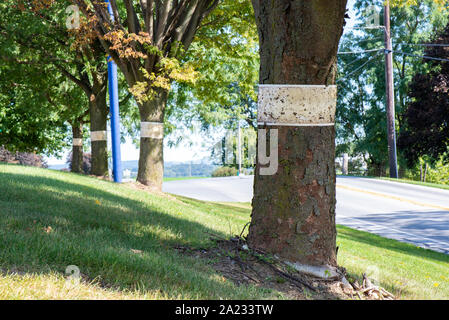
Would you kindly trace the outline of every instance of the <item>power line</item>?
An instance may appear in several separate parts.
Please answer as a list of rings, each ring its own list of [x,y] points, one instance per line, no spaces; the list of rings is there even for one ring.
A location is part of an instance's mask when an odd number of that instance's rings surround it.
[[[343,28],[346,30],[349,29],[385,29],[385,26],[374,26],[372,27],[347,27]]]
[[[384,50],[384,48],[379,48],[377,49],[366,50],[360,51],[352,51],[344,52],[340,52],[336,53],[339,55],[348,54],[359,54],[373,52]]]
[[[419,58],[431,60],[441,61],[445,62],[449,62],[449,59],[433,57],[422,55],[417,55],[405,52],[397,51],[392,51],[395,53],[409,56]]]
[[[354,70],[350,73],[344,77],[337,80],[336,82],[338,83],[348,78],[364,67],[369,63],[382,54],[382,51],[379,51],[376,55],[372,57],[367,61],[359,67]]]
[[[435,47],[449,47],[449,44],[420,44],[404,43],[398,43],[399,45],[410,46],[418,46]]]
[[[368,58],[366,57],[368,56],[363,56],[363,57],[356,59],[349,63],[345,64],[345,66],[346,68],[360,61],[361,60]]]

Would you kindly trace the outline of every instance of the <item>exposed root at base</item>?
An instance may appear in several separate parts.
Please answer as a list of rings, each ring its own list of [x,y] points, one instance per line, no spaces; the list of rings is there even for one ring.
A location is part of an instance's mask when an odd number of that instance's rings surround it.
[[[180,246],[174,247],[178,252],[198,258],[205,258],[219,274],[238,285],[254,285],[275,290],[282,293],[290,299],[312,299],[316,300],[343,299],[361,299],[391,300],[396,298],[383,288],[373,286],[367,277],[361,286],[355,282],[350,284],[346,279],[346,269],[338,267],[332,277],[318,277],[299,271],[290,264],[282,261],[273,256],[259,250],[250,249],[243,238],[237,236],[228,240],[213,234],[209,234],[217,247],[205,249],[194,249]]]

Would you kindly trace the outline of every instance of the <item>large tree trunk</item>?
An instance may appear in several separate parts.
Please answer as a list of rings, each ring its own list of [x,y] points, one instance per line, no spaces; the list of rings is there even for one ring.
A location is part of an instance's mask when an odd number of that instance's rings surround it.
[[[77,123],[72,125],[72,133],[73,139],[72,152],[71,171],[77,173],[82,173],[83,171],[83,124],[81,123]]]
[[[256,168],[252,216],[248,238],[249,246],[274,254],[283,259],[296,265],[316,267],[336,266],[335,186],[336,182],[335,165],[335,126],[259,126],[259,128],[278,129],[278,171],[273,175],[261,175],[259,159]],[[260,84],[329,85],[335,83],[338,44],[343,31],[346,0],[253,0],[260,40],[260,51],[261,59]]]
[[[92,165],[90,174],[103,177],[108,176],[108,161],[107,138],[107,134],[101,134],[107,132],[107,119],[108,111],[106,99],[106,85],[102,89],[91,95],[89,104],[90,108],[90,116],[91,142]]]
[[[140,153],[137,181],[143,184],[151,187],[157,190],[162,190],[163,174],[164,169],[163,156],[163,132],[164,114],[168,96],[168,92],[161,90],[157,90],[158,93],[149,101],[139,105],[141,122],[152,124],[151,133],[144,133],[145,129],[141,127]],[[158,126],[162,130],[157,130]]]

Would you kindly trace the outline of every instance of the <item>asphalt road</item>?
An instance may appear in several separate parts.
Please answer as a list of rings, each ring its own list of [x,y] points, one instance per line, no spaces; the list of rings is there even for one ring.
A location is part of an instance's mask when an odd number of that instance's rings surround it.
[[[336,211],[337,223],[343,225],[377,234],[389,238],[410,243],[422,247],[449,254],[449,190],[444,190],[401,183],[373,179],[352,177],[337,177],[337,207]],[[213,178],[164,182],[163,191],[201,200],[224,202],[251,202],[253,192],[253,177],[231,177],[227,178]]]

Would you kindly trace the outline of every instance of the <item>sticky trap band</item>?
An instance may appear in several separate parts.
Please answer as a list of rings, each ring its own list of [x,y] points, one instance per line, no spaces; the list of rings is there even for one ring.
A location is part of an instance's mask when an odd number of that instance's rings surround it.
[[[80,138],[74,138],[73,141],[73,146],[78,147],[83,146],[83,140]]]
[[[91,134],[91,141],[107,141],[107,131],[92,131]]]
[[[288,126],[331,126],[335,125],[335,117],[337,97],[337,86],[311,85],[259,85],[259,91],[258,114],[258,125]]]
[[[164,128],[163,123],[155,122],[141,122],[141,137],[144,138],[163,139],[163,134]]]

